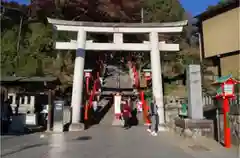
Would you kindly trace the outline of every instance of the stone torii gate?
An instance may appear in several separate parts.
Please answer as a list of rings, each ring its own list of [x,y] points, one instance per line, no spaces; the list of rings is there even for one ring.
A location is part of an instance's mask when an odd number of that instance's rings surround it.
[[[182,32],[183,28],[187,23],[187,21],[183,21],[166,23],[107,23],[91,22],[73,21],[69,21],[53,19],[48,18],[48,22],[52,24],[57,31],[69,31],[77,33],[77,41],[72,40],[67,42],[56,42],[56,49],[69,50],[76,50],[76,56],[75,61],[73,83],[72,100],[71,104],[72,108],[72,123],[69,130],[79,130],[82,128],[80,123],[81,113],[83,80],[84,62],[85,54],[85,50],[108,51],[150,51],[151,61],[152,79],[152,83],[153,95],[155,96],[157,105],[158,105],[159,123],[160,127],[159,130],[164,130],[163,125],[161,129],[161,127],[164,123],[164,112],[162,84],[160,56],[160,51],[179,51],[179,44],[168,44],[163,41],[159,41],[158,33],[178,33]],[[104,33],[113,33],[113,43],[95,43],[94,41],[86,39],[87,32]],[[149,41],[144,41],[141,43],[123,43],[123,34],[128,34],[128,33],[132,34],[133,33],[139,34],[144,33],[149,33]]]

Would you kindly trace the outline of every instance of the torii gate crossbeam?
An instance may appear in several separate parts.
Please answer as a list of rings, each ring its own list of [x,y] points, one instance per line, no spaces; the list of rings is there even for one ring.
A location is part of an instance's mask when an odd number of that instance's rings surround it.
[[[178,33],[182,32],[183,28],[187,23],[187,21],[183,21],[166,23],[104,23],[92,22],[70,21],[61,20],[53,19],[48,18],[48,22],[52,24],[57,31],[69,31],[77,33],[77,41],[63,42],[56,42],[56,49],[67,49],[76,50],[76,56],[74,70],[72,98],[71,107],[72,105],[72,124],[69,130],[81,130],[80,118],[82,101],[83,75],[84,66],[85,50],[97,50],[101,51],[103,50],[110,51],[108,50],[121,51],[150,51],[151,61],[152,79],[152,83],[153,95],[155,96],[157,105],[158,105],[159,123],[160,127],[159,130],[164,130],[163,125],[161,129],[161,127],[164,123],[164,109],[163,100],[161,62],[160,55],[159,51],[179,51],[179,44],[168,44],[163,41],[159,41],[158,34],[161,33]],[[87,41],[86,36],[87,32],[106,33],[113,33],[113,43],[96,43],[92,41]],[[144,33],[149,33],[149,41],[143,41],[143,43],[123,43],[123,35],[128,33],[137,33],[135,34]]]

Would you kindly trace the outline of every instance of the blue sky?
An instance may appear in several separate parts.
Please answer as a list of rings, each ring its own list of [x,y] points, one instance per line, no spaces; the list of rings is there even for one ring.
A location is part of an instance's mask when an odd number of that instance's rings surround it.
[[[185,8],[186,11],[190,13],[194,16],[201,13],[202,12],[204,12],[206,8],[210,5],[214,5],[218,3],[221,0],[179,0],[184,8]],[[17,2],[26,4],[29,3],[30,0],[12,0],[12,1],[18,1]],[[11,1],[9,0],[6,1]]]
[[[186,11],[190,13],[194,16],[201,13],[205,11],[208,6],[212,5],[216,5],[220,0],[179,0],[184,8],[185,8]]]

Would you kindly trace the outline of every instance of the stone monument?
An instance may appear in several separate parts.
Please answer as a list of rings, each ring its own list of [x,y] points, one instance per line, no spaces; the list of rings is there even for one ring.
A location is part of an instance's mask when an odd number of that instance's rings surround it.
[[[210,120],[204,119],[203,114],[203,103],[202,92],[201,73],[201,69],[200,65],[188,65],[187,70],[187,84],[188,98],[188,102],[187,106],[188,112],[187,118],[184,119],[180,118],[175,120],[176,132],[181,131],[180,133],[188,137],[194,137],[198,135],[204,135],[212,137],[214,137],[214,133],[213,120]]]
[[[202,93],[202,89],[201,74],[201,70],[200,65],[188,65],[187,70],[187,82],[188,100],[188,117],[192,119],[203,119],[203,112]]]

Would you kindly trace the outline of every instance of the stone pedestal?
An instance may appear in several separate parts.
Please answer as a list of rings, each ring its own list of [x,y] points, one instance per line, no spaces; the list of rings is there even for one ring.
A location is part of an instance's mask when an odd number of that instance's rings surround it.
[[[53,128],[53,132],[63,132],[63,126],[62,122],[58,122],[54,124]]]
[[[82,123],[72,123],[69,128],[69,131],[83,131],[84,129],[84,124]]]
[[[208,137],[214,138],[214,125],[212,120],[201,119],[197,120],[189,119],[176,119],[175,121],[175,125],[179,130],[177,131],[181,133],[180,134],[188,137],[205,136],[210,136]]]

